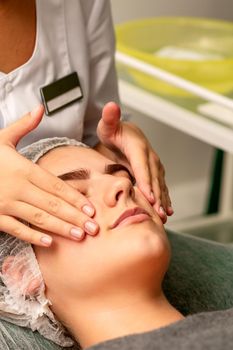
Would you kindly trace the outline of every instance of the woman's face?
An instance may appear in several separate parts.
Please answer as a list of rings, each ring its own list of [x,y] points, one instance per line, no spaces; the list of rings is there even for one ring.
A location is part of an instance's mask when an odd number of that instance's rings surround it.
[[[86,195],[96,208],[95,220],[99,223],[100,229],[98,235],[94,236],[87,235],[83,241],[78,242],[53,234],[53,243],[50,248],[34,247],[47,289],[47,296],[55,306],[64,295],[84,301],[99,297],[105,299],[110,295],[116,295],[121,290],[129,290],[139,288],[149,288],[160,287],[169,262],[170,254],[169,246],[162,222],[142,193],[133,184],[127,171],[118,169],[113,162],[91,149],[70,146],[55,148],[38,161],[39,165],[57,176],[80,169],[87,179],[67,180],[69,184]],[[137,217],[132,216],[113,227],[117,219],[127,210],[133,208],[140,208],[146,211],[146,214],[142,214]],[[88,177],[82,169],[87,169]]]

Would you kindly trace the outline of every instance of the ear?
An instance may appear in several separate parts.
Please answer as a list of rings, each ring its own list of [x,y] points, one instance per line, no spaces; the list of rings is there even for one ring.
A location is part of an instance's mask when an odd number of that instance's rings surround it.
[[[14,256],[7,256],[3,262],[2,267],[2,274],[5,275],[6,275],[8,271],[9,271],[12,266],[14,260]]]
[[[13,284],[13,286],[17,286],[21,290],[22,294],[28,297],[32,297],[37,295],[39,290],[41,287],[41,280],[38,276],[33,278],[29,268],[27,267],[27,263],[21,264],[23,263],[17,264],[15,256],[7,256],[3,262],[2,267],[2,274],[4,277],[4,283],[10,288]],[[23,278],[26,273],[28,274],[28,282],[29,283],[24,286],[23,287],[21,282]],[[31,274],[31,279],[30,277]]]

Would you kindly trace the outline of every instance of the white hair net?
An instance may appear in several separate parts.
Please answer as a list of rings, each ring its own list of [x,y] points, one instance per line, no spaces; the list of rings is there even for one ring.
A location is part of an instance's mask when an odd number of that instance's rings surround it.
[[[74,342],[60,322],[56,318],[50,308],[51,302],[45,297],[45,286],[39,266],[31,244],[2,232],[0,232],[0,318],[7,321],[23,327],[29,327],[34,331],[36,330],[46,338],[61,346],[66,347],[72,346]],[[30,160],[35,163],[46,153],[55,148],[62,146],[76,146],[87,147],[83,143],[63,137],[64,138],[56,138],[44,139],[34,143],[20,150],[21,154]]]

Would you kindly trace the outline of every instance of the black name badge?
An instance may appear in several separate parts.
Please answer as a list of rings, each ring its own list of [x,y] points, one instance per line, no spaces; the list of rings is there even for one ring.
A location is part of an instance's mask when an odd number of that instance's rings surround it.
[[[83,95],[79,79],[77,72],[74,72],[50,84],[40,88],[40,91],[45,110],[46,115],[50,115],[56,111],[74,102],[83,98]]]

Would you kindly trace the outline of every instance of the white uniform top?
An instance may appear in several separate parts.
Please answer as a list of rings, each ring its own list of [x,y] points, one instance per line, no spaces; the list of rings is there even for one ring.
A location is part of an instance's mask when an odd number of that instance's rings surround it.
[[[77,71],[84,96],[82,100],[77,101],[50,116],[45,116],[39,126],[18,144],[18,149],[42,138],[57,136],[65,136],[79,140],[93,146],[97,143],[96,127],[101,114],[102,105],[111,100],[118,102],[118,94],[114,60],[115,42],[109,0],[36,0],[37,23],[35,48],[31,58],[24,64],[8,74],[0,73],[0,128],[4,128],[41,103],[40,88],[57,80],[72,72]]]

